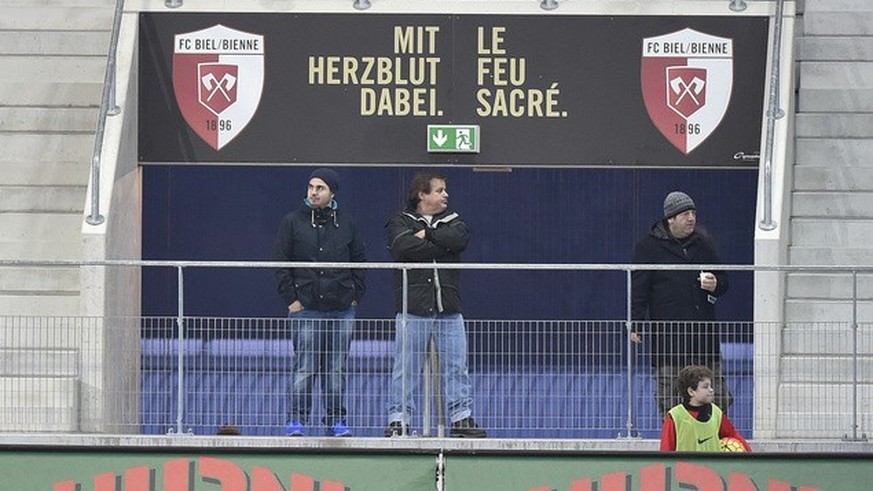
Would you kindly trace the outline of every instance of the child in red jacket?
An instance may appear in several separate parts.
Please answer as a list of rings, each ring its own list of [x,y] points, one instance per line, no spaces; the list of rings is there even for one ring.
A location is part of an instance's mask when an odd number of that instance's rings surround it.
[[[667,414],[663,424],[660,447],[660,451],[720,451],[720,438],[731,437],[740,441],[747,452],[751,452],[751,447],[735,428],[730,420],[717,405],[713,404],[714,392],[712,385],[712,371],[704,366],[693,365],[685,367],[680,371],[677,382],[677,388],[683,397],[684,402],[672,408]]]

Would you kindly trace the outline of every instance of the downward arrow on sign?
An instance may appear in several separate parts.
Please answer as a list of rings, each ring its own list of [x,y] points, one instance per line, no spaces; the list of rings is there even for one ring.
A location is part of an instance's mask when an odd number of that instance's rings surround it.
[[[432,138],[435,143],[440,147],[442,147],[444,143],[445,144],[448,139],[448,136],[444,134],[442,130],[438,130],[436,134]]]

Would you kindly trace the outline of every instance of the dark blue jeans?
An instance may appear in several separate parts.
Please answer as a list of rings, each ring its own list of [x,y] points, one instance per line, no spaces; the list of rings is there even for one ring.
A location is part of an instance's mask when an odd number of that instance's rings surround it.
[[[303,310],[288,315],[291,326],[295,354],[291,386],[291,395],[289,417],[307,425],[313,402],[313,388],[317,377],[319,381],[326,415],[323,422],[329,426],[337,419],[343,419],[346,414],[344,399],[346,380],[346,368],[355,318],[355,306],[342,311],[325,311]]]

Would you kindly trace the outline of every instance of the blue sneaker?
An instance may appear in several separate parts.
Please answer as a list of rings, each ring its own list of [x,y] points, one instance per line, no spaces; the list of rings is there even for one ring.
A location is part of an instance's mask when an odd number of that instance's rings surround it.
[[[347,436],[351,436],[351,432],[344,420],[336,420],[332,426],[327,429],[327,436],[342,437]]]
[[[304,436],[304,427],[302,423],[298,420],[295,419],[288,422],[285,427],[285,432],[286,436]]]

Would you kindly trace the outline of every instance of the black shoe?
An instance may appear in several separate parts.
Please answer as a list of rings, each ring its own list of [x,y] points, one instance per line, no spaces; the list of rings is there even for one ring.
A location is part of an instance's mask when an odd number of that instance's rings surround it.
[[[242,434],[239,428],[232,424],[226,423],[218,428],[217,435],[226,435],[237,436]]]
[[[403,426],[402,422],[398,421],[392,421],[386,429],[384,433],[385,437],[402,436],[403,432]],[[407,430],[408,433],[408,427]]]
[[[472,417],[469,417],[452,423],[449,437],[466,438],[486,438],[486,432],[477,425]]]

